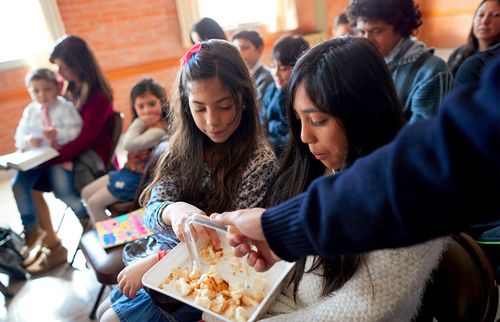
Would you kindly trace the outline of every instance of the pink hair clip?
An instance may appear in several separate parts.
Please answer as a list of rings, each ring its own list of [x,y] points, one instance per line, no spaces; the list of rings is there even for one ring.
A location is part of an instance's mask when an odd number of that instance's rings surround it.
[[[201,50],[202,46],[201,42],[196,42],[184,55],[181,59],[181,66],[183,67],[188,63],[191,58],[193,54],[198,52]]]

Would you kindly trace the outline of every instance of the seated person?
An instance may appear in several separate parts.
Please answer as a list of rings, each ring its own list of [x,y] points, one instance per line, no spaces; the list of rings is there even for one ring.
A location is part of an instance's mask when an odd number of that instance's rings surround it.
[[[412,123],[420,119],[427,119],[436,115],[441,102],[453,83],[446,64],[443,60],[433,54],[434,49],[429,48],[423,43],[410,36],[415,32],[421,24],[421,14],[413,0],[358,0],[351,3],[348,8],[349,21],[355,21],[358,34],[372,41],[383,55],[392,75],[398,96],[402,104],[403,113],[407,122]]]
[[[227,40],[225,33],[221,26],[217,22],[211,18],[205,17],[200,20],[194,24],[193,24],[190,35],[192,43],[199,42],[212,39],[218,39]]]
[[[175,234],[180,240],[184,240],[181,224],[184,218],[191,213],[206,214],[219,209],[235,209],[251,205],[257,206],[267,190],[270,179],[276,172],[276,160],[271,148],[259,130],[253,83],[246,65],[235,47],[226,41],[210,40],[196,45],[183,57],[176,86],[176,92],[172,107],[174,120],[169,148],[162,156],[157,166],[153,180],[141,196],[141,203],[146,204],[145,223],[153,232]],[[201,311],[186,305],[179,305],[178,309],[162,312],[142,286],[142,275],[160,259],[155,254],[139,260],[123,269],[118,276],[119,285],[99,307],[97,314],[99,321],[165,321],[164,314],[178,321],[198,321],[201,316]],[[203,227],[195,225],[198,238],[208,238],[207,232]]]
[[[261,122],[275,153],[279,157],[288,138],[288,129],[285,110],[284,106],[285,104],[286,91],[293,67],[302,54],[309,49],[309,45],[302,36],[294,35],[296,36],[285,36],[281,38],[273,45],[272,52],[272,64],[271,69],[274,80],[266,89],[262,100],[262,107],[260,111]]]
[[[460,67],[465,61],[468,58],[473,55],[486,50],[500,43],[500,0],[482,0],[479,4],[474,15],[473,22],[466,44],[463,45],[455,49],[450,56],[447,63],[454,79]]]
[[[81,130],[82,120],[78,111],[72,103],[57,94],[58,84],[56,76],[50,69],[40,68],[28,73],[26,80],[26,84],[33,101],[24,109],[22,117],[16,130],[15,139],[15,145],[19,150],[24,151],[40,147],[51,146],[55,148],[59,148],[77,137]],[[37,181],[42,175],[64,170],[55,169],[59,167],[72,171],[72,162],[63,162],[47,167],[38,167],[25,171],[17,170],[13,178],[12,189],[21,218],[24,229],[25,246],[24,253],[29,253],[34,246],[41,243],[47,234],[39,225],[35,207],[31,192]],[[62,246],[59,250],[64,253]]]
[[[144,168],[149,158],[152,149],[166,137],[168,105],[165,89],[151,79],[144,79],[132,87],[130,95],[132,110],[133,120],[123,139],[123,148],[128,151],[127,162],[121,170],[110,172],[89,184],[82,189],[81,195],[86,205],[90,218],[95,222],[107,219],[106,209],[109,205],[118,201],[124,201],[131,200],[135,197],[137,188],[144,173]]]
[[[56,43],[50,56],[50,61],[58,66],[59,73],[66,82],[62,95],[74,103],[83,121],[82,128],[79,135],[73,140],[58,149],[59,156],[41,165],[47,166],[63,162],[72,161],[84,155],[91,159],[96,171],[106,171],[113,154],[114,148],[112,137],[112,129],[106,127],[106,122],[113,116],[112,91],[89,45],[82,39],[76,36],[64,36]],[[55,196],[68,205],[80,221],[82,227],[86,227],[88,222],[87,212],[81,201],[80,191],[75,188],[74,172],[61,168],[49,178],[45,176],[37,181],[33,193],[37,214],[40,224],[47,234],[44,239],[44,246],[50,249],[60,249],[61,243],[52,225],[49,209],[43,198],[42,191],[53,191]],[[67,257],[61,252],[42,252],[37,253],[37,259],[29,270],[31,274],[41,274],[65,262]],[[77,167],[76,161],[73,167]]]
[[[257,31],[244,30],[236,33],[232,36],[232,43],[238,48],[246,63],[255,81],[256,95],[259,107],[260,108],[262,104],[261,101],[264,91],[269,84],[273,82],[273,77],[267,67],[262,64],[260,60],[264,47],[264,41]]]
[[[345,36],[352,36],[356,34],[355,26],[354,28],[349,21],[345,12],[344,12],[335,18],[332,31],[333,38],[335,38]]]
[[[372,43],[362,38],[343,37],[321,43],[313,48],[298,61],[289,84],[291,96],[286,105],[290,124],[290,138],[278,173],[264,201],[264,207],[273,206],[303,192],[315,178],[347,169],[358,159],[391,141],[405,123],[390,75],[382,57]],[[411,247],[367,252],[363,254],[327,257],[311,256],[297,262],[292,284],[284,289],[268,312],[267,321],[411,321],[419,309],[421,296],[432,271],[436,268],[445,245],[445,238],[439,238]],[[356,230],[355,223],[349,229]]]
[[[496,57],[500,54],[500,43],[499,43],[485,50],[475,54],[466,59],[458,68],[453,81],[453,87],[463,86],[470,85],[478,86],[480,82],[480,77],[483,70],[486,64],[491,60]]]

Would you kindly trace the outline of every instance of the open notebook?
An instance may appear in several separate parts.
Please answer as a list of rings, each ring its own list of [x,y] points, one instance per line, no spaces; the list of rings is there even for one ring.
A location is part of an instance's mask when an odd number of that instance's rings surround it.
[[[152,233],[143,223],[144,209],[142,208],[126,214],[95,223],[96,230],[101,244],[104,248],[110,248],[116,246],[151,235]]]
[[[24,171],[31,169],[59,155],[58,151],[50,147],[42,147],[33,149],[21,152],[22,151],[17,151],[12,153],[0,156],[0,168],[14,168],[19,170]]]

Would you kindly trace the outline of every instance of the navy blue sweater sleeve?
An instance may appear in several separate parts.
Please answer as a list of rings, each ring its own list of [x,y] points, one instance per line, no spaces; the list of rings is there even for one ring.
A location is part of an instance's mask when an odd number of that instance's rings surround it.
[[[291,261],[309,254],[329,255],[358,253],[374,249],[404,246],[416,243],[438,236],[455,232],[469,224],[489,221],[500,217],[500,79],[500,59],[496,59],[484,73],[480,87],[461,88],[448,96],[438,117],[408,126],[401,131],[394,141],[355,163],[351,168],[338,175],[316,179],[306,192],[273,208],[267,209],[262,218],[262,224],[265,235],[271,247],[281,258]]]

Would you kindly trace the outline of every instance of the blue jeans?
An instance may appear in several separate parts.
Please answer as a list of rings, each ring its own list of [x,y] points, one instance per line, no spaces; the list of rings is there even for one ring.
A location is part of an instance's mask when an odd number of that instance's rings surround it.
[[[81,200],[80,194],[75,190],[73,183],[73,172],[56,165],[48,168],[48,175],[50,186],[56,198],[60,199],[68,206],[72,209],[75,214],[79,219],[83,218],[87,216],[87,212]]]
[[[21,220],[25,230],[28,231],[34,229],[37,223],[36,211],[32,196],[32,191],[36,183],[43,174],[48,173],[49,168],[37,168],[24,171],[16,170],[12,183],[12,189],[17,206],[21,216]]]
[[[140,322],[144,321],[155,322],[178,322],[197,321],[202,318],[202,312],[195,308],[181,302],[178,302],[178,307],[168,312],[161,310],[154,302],[154,301],[144,289],[139,290],[135,298],[128,298],[120,291],[119,287],[114,288],[109,295],[112,304],[111,307],[121,321],[134,322]],[[159,296],[167,296],[161,294]]]

